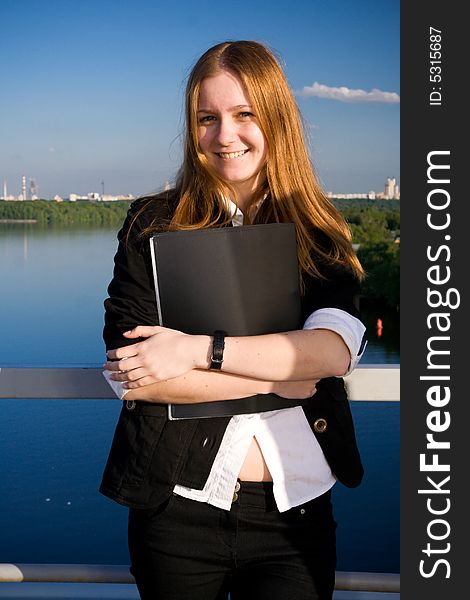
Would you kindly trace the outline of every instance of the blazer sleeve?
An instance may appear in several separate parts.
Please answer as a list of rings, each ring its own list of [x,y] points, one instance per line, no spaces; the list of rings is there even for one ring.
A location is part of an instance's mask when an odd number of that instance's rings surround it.
[[[144,238],[140,235],[143,228],[150,223],[143,202],[138,200],[132,204],[122,227],[118,234],[118,247],[114,259],[114,267],[113,276],[108,288],[108,296],[104,302],[105,313],[103,334],[106,350],[114,349],[136,343],[135,339],[131,340],[125,339],[122,334],[126,331],[138,325],[158,325],[158,319],[148,236]]]
[[[343,310],[360,320],[358,305],[360,290],[360,283],[352,271],[342,266],[321,266],[321,272],[325,278],[319,278],[308,276],[305,279],[305,291],[302,298],[302,316],[304,321],[315,311],[322,308],[335,308]]]

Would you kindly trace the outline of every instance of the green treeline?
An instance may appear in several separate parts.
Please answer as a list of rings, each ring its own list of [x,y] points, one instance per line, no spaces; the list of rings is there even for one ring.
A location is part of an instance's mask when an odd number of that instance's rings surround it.
[[[60,202],[41,200],[33,201],[0,201],[0,220],[36,220],[40,226],[70,226],[75,225],[98,226],[118,226],[122,224],[130,204],[130,201],[120,201],[102,202],[82,201],[72,202],[68,201]]]
[[[356,199],[354,200],[338,200],[334,201],[335,206],[340,210],[350,226],[352,232],[354,244],[358,247],[357,251],[358,257],[367,274],[363,286],[362,292],[365,301],[395,309],[399,309],[400,297],[400,200],[376,200]]]
[[[395,309],[399,308],[400,230],[400,200],[372,200],[362,199],[338,200],[332,201],[348,222],[353,234],[353,241],[357,248],[358,256],[367,274],[363,287],[363,300],[377,304]],[[61,226],[106,226],[120,228],[131,202],[127,201],[97,202],[86,201],[68,202],[58,202],[42,200],[34,201],[0,201],[0,220],[35,220],[40,227]]]

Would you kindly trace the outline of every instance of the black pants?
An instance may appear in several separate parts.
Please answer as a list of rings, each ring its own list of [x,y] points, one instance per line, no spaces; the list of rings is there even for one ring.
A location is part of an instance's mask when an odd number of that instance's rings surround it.
[[[142,600],[226,600],[230,592],[230,600],[332,600],[336,563],[335,535],[336,529],[329,492],[299,507],[280,514],[275,505],[271,483],[254,483],[242,482],[237,501],[233,503],[230,512],[173,494],[168,501],[156,509],[129,509],[129,545],[131,560],[131,571],[135,578]]]

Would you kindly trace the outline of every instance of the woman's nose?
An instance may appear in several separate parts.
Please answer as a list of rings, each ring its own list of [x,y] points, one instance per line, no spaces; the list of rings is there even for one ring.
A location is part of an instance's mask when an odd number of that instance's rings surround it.
[[[236,140],[237,136],[235,124],[231,119],[221,119],[219,122],[219,127],[217,133],[217,141],[223,146],[228,146]]]

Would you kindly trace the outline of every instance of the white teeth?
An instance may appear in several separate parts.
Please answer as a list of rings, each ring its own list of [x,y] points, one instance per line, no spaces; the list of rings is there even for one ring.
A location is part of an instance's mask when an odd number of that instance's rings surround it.
[[[217,153],[220,157],[225,159],[226,158],[231,159],[239,157],[244,155],[248,150],[244,150],[237,152],[225,153],[219,152],[221,153]]]

